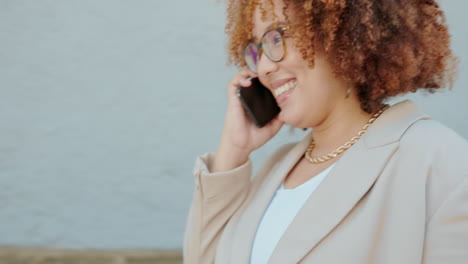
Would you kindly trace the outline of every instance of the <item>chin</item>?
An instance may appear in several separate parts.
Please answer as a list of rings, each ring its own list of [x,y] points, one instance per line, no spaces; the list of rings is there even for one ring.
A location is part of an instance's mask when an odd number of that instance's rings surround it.
[[[284,112],[286,111],[281,111],[279,115],[279,120],[280,120],[286,124],[296,128],[306,128],[307,126],[302,122],[299,114],[289,113]]]

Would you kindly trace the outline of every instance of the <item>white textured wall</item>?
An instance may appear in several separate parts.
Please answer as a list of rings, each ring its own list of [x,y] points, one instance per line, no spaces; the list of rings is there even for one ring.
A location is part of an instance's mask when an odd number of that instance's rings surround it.
[[[235,69],[225,67],[224,40],[224,7],[215,1],[109,0],[0,0],[0,246],[118,249],[123,248],[180,248],[193,185],[191,170],[196,155],[215,150],[222,127],[225,105],[225,86]],[[464,0],[446,1],[442,2],[447,12],[453,35],[453,48],[462,60],[459,79],[453,91],[427,97],[413,96],[424,110],[468,138],[468,107],[467,32],[468,17],[463,13],[468,7]],[[253,156],[256,168],[276,146],[301,137],[303,133],[298,130],[293,136],[285,128],[280,135]]]

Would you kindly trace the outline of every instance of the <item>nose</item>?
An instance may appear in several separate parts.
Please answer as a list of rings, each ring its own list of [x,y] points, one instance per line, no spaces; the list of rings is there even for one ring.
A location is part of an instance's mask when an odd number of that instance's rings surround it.
[[[278,63],[279,62],[275,62],[269,59],[267,55],[263,52],[261,55],[257,64],[257,71],[258,75],[262,77],[266,77],[271,73],[277,71],[279,66]]]

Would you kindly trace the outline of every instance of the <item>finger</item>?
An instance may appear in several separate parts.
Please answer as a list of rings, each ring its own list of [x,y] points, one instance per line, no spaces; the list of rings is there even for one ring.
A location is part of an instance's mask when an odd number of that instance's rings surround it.
[[[246,87],[250,87],[252,84],[251,78],[247,78],[249,79],[241,79],[240,82],[240,86]]]
[[[245,68],[241,70],[240,70],[237,75],[243,79],[254,78],[252,77],[257,77],[257,74],[250,70],[251,69]]]
[[[242,86],[244,87],[248,87],[252,85],[252,83],[250,79],[257,76],[255,73],[250,70],[246,68],[241,70],[229,81],[228,88],[228,95],[231,96],[235,96],[237,93],[237,89]]]
[[[249,69],[247,68],[240,70],[233,79],[234,79],[234,81],[239,83],[239,85],[246,86],[250,86],[251,84],[251,83],[250,79],[253,78],[257,77],[257,74],[256,74]]]

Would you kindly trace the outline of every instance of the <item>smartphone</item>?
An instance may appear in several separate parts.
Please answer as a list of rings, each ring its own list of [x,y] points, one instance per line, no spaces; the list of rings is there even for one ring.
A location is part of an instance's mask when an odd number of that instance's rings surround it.
[[[277,105],[276,100],[273,95],[268,88],[262,85],[258,78],[251,78],[252,85],[249,87],[241,87],[237,90],[237,94],[245,110],[256,126],[260,128],[266,125],[272,120],[279,114],[281,110],[279,106]]]

